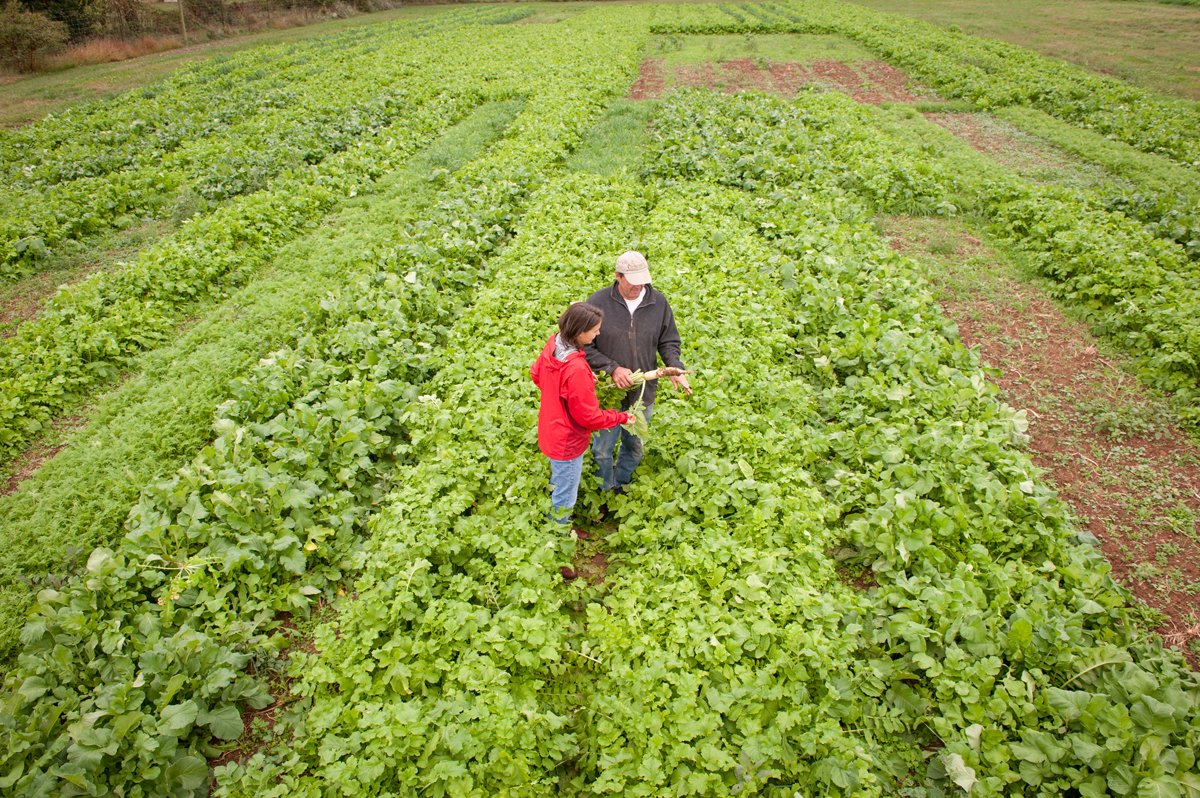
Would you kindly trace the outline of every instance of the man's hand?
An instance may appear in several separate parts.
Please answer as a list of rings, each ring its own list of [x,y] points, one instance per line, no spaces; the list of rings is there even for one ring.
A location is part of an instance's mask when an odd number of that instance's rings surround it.
[[[612,372],[613,384],[622,389],[628,389],[632,387],[633,383],[631,378],[632,372],[629,368],[619,367]]]
[[[670,378],[673,385],[677,390],[683,390],[688,396],[692,395],[692,391],[686,375],[681,375],[677,376],[671,376]]]

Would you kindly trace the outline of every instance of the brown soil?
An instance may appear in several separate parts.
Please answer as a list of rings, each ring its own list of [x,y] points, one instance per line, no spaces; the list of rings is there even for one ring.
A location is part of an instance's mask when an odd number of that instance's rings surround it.
[[[976,150],[1000,159],[1009,159],[1017,145],[1012,137],[988,129],[983,125],[979,113],[959,113],[939,112],[924,114],[925,118],[968,142]]]
[[[881,88],[886,99],[893,102],[912,103],[922,99],[931,99],[935,96],[933,91],[927,87],[917,85],[911,81],[904,71],[893,65],[882,61],[870,61],[858,65],[859,72],[865,76],[870,83]],[[909,86],[917,89],[921,93],[919,97],[909,91]]]
[[[659,97],[663,95],[664,79],[663,61],[659,59],[649,59],[642,62],[639,69],[639,77],[632,86],[629,95],[630,99],[641,100]]]
[[[61,281],[61,274],[44,272],[24,278],[18,282],[5,287],[0,293],[0,338],[14,335],[20,324],[36,316],[46,300],[54,293]]]
[[[607,575],[610,563],[606,553],[604,537],[617,529],[615,523],[606,519],[607,515],[602,513],[601,519],[580,526],[589,537],[578,541],[571,567],[575,570],[577,577],[585,580],[592,586],[599,586],[603,584]]]
[[[732,93],[747,90],[771,92],[790,97],[807,84],[847,93],[858,102],[877,104],[885,102],[913,103],[921,99],[910,92],[911,82],[903,71],[883,62],[863,62],[852,66],[835,60],[825,60],[808,63],[763,63],[749,59],[739,59],[716,63],[709,62],[681,65],[673,68],[668,82],[664,63],[660,58],[643,61],[639,78],[632,87],[629,96],[633,99],[648,99],[661,97],[670,83],[672,87],[701,87]],[[932,93],[922,89],[922,96],[929,98]]]
[[[579,577],[584,579],[594,586],[603,584],[607,573],[609,562],[607,557],[602,551],[590,555],[582,553],[573,560],[573,565]]]
[[[810,75],[805,65],[794,63],[772,63],[769,68],[775,92],[787,97],[792,97],[805,85],[810,82]]]
[[[66,446],[64,439],[72,432],[82,427],[86,420],[86,415],[71,415],[58,418],[53,422],[49,433],[18,455],[0,471],[0,496],[6,496],[14,492],[24,480],[36,473],[38,469]]]
[[[1036,286],[1001,272],[997,255],[967,233],[928,232],[920,223],[902,219],[892,223],[893,248],[918,255],[926,262],[940,260],[930,253],[929,239],[939,238],[932,250],[948,259],[947,274],[935,278],[946,292],[942,308],[957,323],[963,343],[978,350],[984,364],[997,370],[993,378],[1010,406],[1028,409],[1031,454],[1082,525],[1099,540],[1116,580],[1165,619],[1159,630],[1167,644],[1185,653],[1194,668],[1200,665],[1194,640],[1200,639],[1200,448],[1170,420],[1168,409],[1124,369],[1116,356],[1104,356],[1085,325],[1067,318]],[[956,273],[952,270],[969,260],[986,267]]]
[[[730,93],[747,90],[753,90],[768,92],[773,90],[774,84],[769,71],[761,69],[752,59],[737,59],[720,63],[719,68],[721,76],[721,82],[726,92]]]
[[[312,636],[299,631],[289,613],[280,613],[276,618],[282,622],[279,633],[289,635],[293,641],[287,652],[282,655],[279,665],[279,672],[269,680],[269,689],[275,700],[272,704],[261,709],[248,708],[242,712],[243,734],[234,747],[209,760],[210,770],[229,763],[244,763],[270,743],[281,712],[302,697],[293,694],[292,690],[299,678],[286,674],[289,651],[299,651],[309,655],[318,653]],[[332,613],[332,606],[322,598],[312,611],[319,616]]]
[[[706,62],[697,64],[681,65],[675,69],[673,77],[676,86],[710,88],[716,89],[721,88],[721,84],[718,80],[715,63]]]
[[[260,710],[248,709],[242,712],[241,718],[245,731],[249,732],[256,726],[269,734],[274,728],[278,720],[279,713],[300,698],[292,697],[285,687],[274,703]],[[245,742],[222,753],[209,761],[210,770],[234,762],[244,764],[250,757],[265,747],[265,742]],[[296,679],[288,679],[289,683]]]
[[[0,490],[0,496],[6,496],[14,492],[24,480],[30,477],[46,462],[64,448],[65,444],[53,445],[55,446],[36,445],[17,456],[9,467],[3,486]]]
[[[925,118],[945,129],[991,159],[1025,177],[1042,182],[1058,182],[1069,180],[1085,185],[1102,181],[1107,177],[1102,169],[1082,162],[1003,121],[984,113],[926,113]]]

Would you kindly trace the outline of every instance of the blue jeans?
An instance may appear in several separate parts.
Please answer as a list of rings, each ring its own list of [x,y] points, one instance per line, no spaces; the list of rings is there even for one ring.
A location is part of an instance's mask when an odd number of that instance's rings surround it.
[[[594,434],[592,450],[594,460],[598,468],[602,490],[612,490],[617,487],[626,485],[631,481],[634,472],[644,456],[644,448],[641,440],[620,426],[612,428],[598,431]],[[648,425],[653,409],[653,404],[645,408],[645,417]],[[614,461],[614,452],[619,439],[620,447]]]
[[[572,512],[576,502],[582,471],[583,454],[570,460],[558,460],[550,458],[551,473],[550,477],[551,499],[551,521],[568,526],[571,522]]]

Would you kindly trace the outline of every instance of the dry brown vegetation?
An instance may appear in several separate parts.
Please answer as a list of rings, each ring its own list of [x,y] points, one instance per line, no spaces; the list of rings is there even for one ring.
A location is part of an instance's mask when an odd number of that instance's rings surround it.
[[[80,66],[122,61],[178,48],[182,43],[182,39],[175,35],[144,35],[131,39],[103,37],[72,46],[62,52],[40,59],[40,65],[44,70],[55,71]]]

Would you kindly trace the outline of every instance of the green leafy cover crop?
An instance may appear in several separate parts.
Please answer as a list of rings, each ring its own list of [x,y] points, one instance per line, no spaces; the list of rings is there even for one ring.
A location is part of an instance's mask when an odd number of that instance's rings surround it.
[[[368,567],[342,617],[316,634],[317,652],[294,664],[303,702],[287,744],[221,774],[222,795],[296,795],[419,791],[436,795],[661,794],[1002,795],[1185,790],[1198,784],[1194,755],[1200,716],[1200,682],[1182,661],[1140,638],[1096,550],[1074,539],[1068,518],[1021,451],[1023,419],[998,403],[972,354],[957,343],[913,264],[892,252],[872,229],[868,206],[841,190],[833,170],[794,187],[717,188],[659,164],[665,182],[644,194],[616,181],[577,177],[549,186],[496,270],[497,281],[456,324],[451,347],[473,357],[449,356],[413,416],[413,459],[375,526]],[[608,542],[612,559],[607,592],[572,610],[552,584],[567,545],[539,518],[547,498],[532,435],[534,404],[522,367],[539,342],[536,321],[607,275],[604,249],[622,249],[626,232],[645,249],[684,326],[689,361],[704,363],[706,380],[690,402],[662,399],[652,448]],[[745,103],[698,93],[667,104],[657,124],[663,158],[682,164],[678,141],[731,153],[746,124]],[[550,275],[532,267],[553,254],[575,265]],[[740,160],[730,157],[728,183],[741,183]]]
[[[427,98],[428,58],[409,59],[396,45],[407,38],[419,51],[420,37],[505,15],[500,9],[440,15],[425,23],[380,28],[369,36],[344,34],[296,48],[281,58],[270,59],[257,52],[232,59],[208,81],[199,79],[213,68],[198,68],[177,92],[171,84],[142,92],[98,113],[71,112],[66,118],[35,125],[0,142],[11,181],[0,203],[0,279],[11,279],[34,269],[51,254],[111,227],[124,228],[140,217],[170,215],[182,204],[203,207],[266,188],[275,177],[315,164],[370,137],[391,135],[393,122]]]
[[[434,212],[419,221],[373,273],[326,300],[310,322],[315,332],[263,362],[218,412],[218,438],[174,478],[148,487],[129,517],[127,538],[118,550],[97,549],[89,560],[88,573],[64,590],[42,592],[24,632],[26,646],[9,680],[0,726],[7,749],[3,786],[27,795],[73,789],[72,784],[143,794],[197,794],[208,786],[201,768],[217,742],[240,733],[239,707],[267,702],[262,682],[241,672],[252,654],[263,655],[281,640],[269,637],[280,610],[303,610],[362,565],[358,539],[395,462],[404,459],[405,416],[419,396],[419,385],[451,319],[484,274],[485,258],[509,235],[524,197],[579,138],[606,98],[628,82],[636,59],[601,34],[610,22],[603,17],[549,36],[571,36],[595,49],[542,48],[558,75],[575,75],[571,81],[548,81],[531,97],[508,138],[450,179]],[[527,29],[495,40],[502,50],[546,34]],[[166,732],[178,743],[156,749],[150,741]],[[140,668],[153,667],[155,680],[148,683]],[[80,722],[97,728],[81,738]],[[117,632],[132,617],[136,627]]]
[[[289,653],[292,698],[277,745],[216,773],[220,795],[910,795],[1185,795],[1200,792],[1200,677],[1143,631],[1093,545],[1080,534],[1025,452],[1024,416],[1005,406],[934,301],[916,264],[892,251],[871,224],[877,210],[952,214],[964,193],[1066,273],[1063,284],[1104,293],[1108,305],[1141,304],[1146,286],[1169,285],[1167,242],[1082,200],[1002,178],[961,178],[841,96],[806,93],[795,101],[686,91],[657,109],[644,174],[561,176],[562,164],[610,100],[629,85],[651,24],[788,25],[778,6],[593,10],[565,23],[456,34],[458,47],[495,55],[462,74],[460,105],[524,94],[524,110],[487,154],[454,173],[431,173],[438,196],[386,254],[306,314],[302,334],[238,381],[217,411],[215,440],[172,477],[144,486],[119,544],[94,550],[77,580],[39,595],[0,704],[0,789],[20,795],[197,795],[209,791],[207,759],[243,733],[241,711],[273,701],[260,675],[284,644],[280,616],[345,592],[337,617],[317,629],[312,653]],[[546,462],[535,447],[536,394],[526,371],[562,307],[609,279],[614,254],[633,245],[645,251],[679,318],[689,362],[701,368],[690,400],[662,392],[647,457],[604,542],[611,564],[603,590],[563,585],[558,572],[575,545],[547,520]],[[1160,247],[1141,272],[1106,290],[1095,246]],[[1131,322],[1166,338],[1192,329],[1153,312]],[[589,476],[578,512],[599,504]]]

